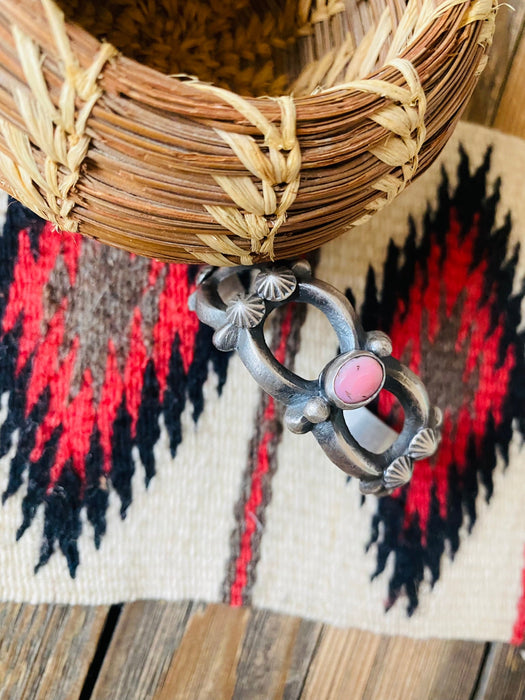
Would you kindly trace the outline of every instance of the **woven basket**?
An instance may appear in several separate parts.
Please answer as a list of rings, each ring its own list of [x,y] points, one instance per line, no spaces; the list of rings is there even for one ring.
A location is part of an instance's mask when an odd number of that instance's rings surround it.
[[[166,260],[227,265],[297,257],[364,221],[393,198],[431,164],[446,143],[483,68],[494,27],[495,3],[491,0],[285,0],[259,0],[251,10],[262,28],[281,26],[271,19],[284,11],[295,29],[283,40],[267,42],[258,53],[266,56],[266,65],[245,73],[244,93],[265,74],[272,89],[286,84],[287,95],[254,97],[184,75],[171,76],[124,55],[65,17],[53,0],[0,0],[0,186],[41,216],[65,230],[76,231],[137,253]],[[240,17],[230,53],[251,57],[243,48],[244,20]],[[209,3],[218,10],[230,0]]]

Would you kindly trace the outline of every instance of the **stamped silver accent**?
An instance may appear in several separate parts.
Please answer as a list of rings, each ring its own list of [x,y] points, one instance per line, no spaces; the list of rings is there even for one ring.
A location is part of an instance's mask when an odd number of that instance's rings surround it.
[[[438,441],[436,434],[431,428],[425,428],[418,432],[411,441],[408,450],[409,456],[415,459],[424,459],[433,455],[437,449]]]
[[[413,471],[413,466],[412,459],[406,455],[402,455],[393,461],[386,469],[383,476],[383,482],[386,489],[394,489],[404,485],[410,481]]]
[[[265,303],[261,298],[254,294],[249,294],[241,295],[239,294],[230,301],[226,310],[226,315],[228,322],[237,327],[245,329],[253,328],[260,324],[265,316]]]
[[[255,290],[257,295],[270,301],[282,301],[289,298],[295,290],[297,285],[297,280],[294,274],[290,269],[282,268],[265,270],[260,271],[255,280]]]
[[[407,483],[412,476],[413,460],[431,454],[439,442],[439,410],[431,406],[424,384],[410,369],[391,356],[392,348],[389,337],[377,330],[365,333],[353,308],[347,298],[333,287],[312,277],[309,263],[299,260],[289,268],[271,266],[226,268],[216,268],[205,276],[191,301],[200,320],[214,328],[213,342],[221,350],[236,350],[248,370],[261,387],[275,399],[286,405],[284,422],[292,432],[300,434],[311,432],[328,457],[346,474],[359,479],[362,493],[382,496]],[[290,302],[300,302],[314,306],[325,314],[338,338],[340,353],[320,373],[316,380],[308,380],[290,371],[277,361],[268,347],[263,330],[264,321],[274,309]],[[393,394],[401,405],[405,418],[401,431],[385,441],[369,440],[377,429],[378,419],[363,406],[374,399],[383,388]],[[344,416],[362,411],[358,425]],[[250,287],[248,292],[244,291],[247,280]],[[358,360],[359,367],[349,365]]]

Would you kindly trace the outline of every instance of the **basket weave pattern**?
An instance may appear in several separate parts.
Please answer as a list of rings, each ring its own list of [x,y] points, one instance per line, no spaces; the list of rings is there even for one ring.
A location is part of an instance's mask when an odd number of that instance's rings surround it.
[[[294,73],[289,96],[252,98],[194,79],[170,77],[120,54],[111,44],[102,42],[65,18],[53,0],[0,0],[0,186],[32,209],[64,230],[77,231],[140,254],[180,262],[204,261],[214,265],[251,264],[264,260],[297,257],[364,221],[391,200],[432,163],[448,139],[484,65],[494,29],[495,5],[493,0],[380,0],[372,2],[375,16],[364,23],[359,1],[297,2],[298,23],[302,34],[300,53],[308,56]]]

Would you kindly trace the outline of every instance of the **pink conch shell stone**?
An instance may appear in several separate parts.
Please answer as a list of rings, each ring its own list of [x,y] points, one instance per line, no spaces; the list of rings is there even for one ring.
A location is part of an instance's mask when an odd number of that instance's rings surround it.
[[[342,365],[337,373],[334,382],[334,392],[337,397],[346,404],[359,404],[372,398],[382,386],[384,375],[384,370],[382,365],[375,357],[368,355],[364,355],[351,358]]]

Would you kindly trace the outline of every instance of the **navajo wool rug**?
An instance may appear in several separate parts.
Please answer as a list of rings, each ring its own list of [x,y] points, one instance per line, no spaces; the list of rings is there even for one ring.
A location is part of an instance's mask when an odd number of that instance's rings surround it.
[[[329,462],[311,436],[291,435],[282,426],[282,407],[259,391],[237,358],[214,350],[210,331],[188,310],[187,300],[195,286],[196,267],[164,264],[112,249],[70,233],[58,232],[14,201],[3,200],[0,251],[0,599],[33,602],[105,603],[142,598],[222,600],[234,606],[249,604],[383,633],[524,641],[525,628],[525,454],[521,451],[525,430],[525,364],[522,314],[525,289],[525,266],[520,244],[525,238],[525,143],[488,130],[462,124],[440,160],[393,204],[361,228],[328,245],[313,258],[317,276],[343,289],[359,310],[366,330],[383,329],[392,337],[394,353],[423,377],[431,398],[444,412],[443,440],[435,458],[417,463],[412,483],[381,500],[360,497],[358,486]],[[279,362],[312,379],[337,352],[337,340],[322,316],[310,308],[289,305],[272,317],[272,349]],[[376,411],[395,427],[402,419],[389,394],[381,393]]]

